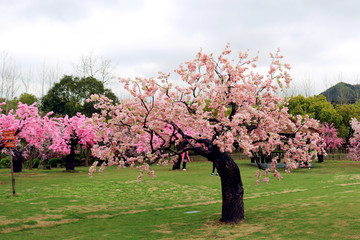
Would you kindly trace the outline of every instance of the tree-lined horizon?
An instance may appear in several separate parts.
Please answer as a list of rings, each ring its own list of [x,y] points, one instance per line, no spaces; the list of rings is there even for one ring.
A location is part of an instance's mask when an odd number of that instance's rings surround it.
[[[55,66],[51,66],[44,61],[41,66],[31,67],[27,69],[23,69],[22,67],[11,54],[4,50],[0,52],[0,99],[5,99],[6,101],[10,101],[24,93],[33,95],[40,100],[55,84],[60,82],[65,76],[72,76],[75,78],[93,78],[102,83],[106,88],[116,78],[115,73],[115,64],[110,60],[101,55],[97,55],[92,51],[82,55],[78,61],[74,63],[70,63],[72,70],[65,71],[60,68],[59,63]]]
[[[116,73],[116,64],[110,59],[96,53],[92,50],[82,54],[76,62],[68,63],[59,63],[55,65],[48,64],[46,60],[39,66],[31,66],[25,69],[18,62],[9,52],[3,49],[0,53],[0,98],[9,101],[19,97],[22,94],[30,94],[34,96],[39,100],[57,83],[65,76],[72,76],[78,78],[84,78],[91,77],[101,82],[107,87],[111,84],[122,89],[116,78],[122,73]],[[345,77],[343,73],[341,72],[330,78],[326,76],[322,79],[314,79],[309,73],[298,79],[297,83],[292,83],[289,88],[282,93],[282,96],[287,97],[302,95],[306,97],[323,94],[328,97],[329,102],[346,103],[354,103],[359,97],[359,90],[355,90],[354,86],[359,85],[360,81],[359,74]],[[314,92],[314,81],[322,81],[325,90],[318,94]],[[338,88],[339,83],[343,85],[342,90],[331,90],[333,87]],[[334,98],[329,97],[328,90],[336,93]],[[65,71],[60,64],[71,66]],[[116,91],[117,97],[123,97],[124,92],[118,93]]]

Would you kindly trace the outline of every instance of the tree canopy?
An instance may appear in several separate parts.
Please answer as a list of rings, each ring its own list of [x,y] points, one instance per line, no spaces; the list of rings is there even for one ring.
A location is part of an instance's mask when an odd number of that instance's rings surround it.
[[[20,157],[21,158],[23,154],[27,155],[25,150],[29,150],[32,146],[35,147],[43,159],[45,159],[53,153],[65,154],[66,155],[65,161],[67,170],[74,170],[74,163],[75,147],[79,144],[86,146],[90,146],[94,144],[95,134],[95,126],[92,120],[79,113],[77,115],[70,118],[67,116],[60,118],[51,117],[52,111],[46,114],[40,113],[35,103],[30,105],[19,103],[16,110],[10,110],[7,114],[1,113],[3,109],[0,109],[0,150],[4,148],[5,142],[1,134],[4,131],[12,130],[16,132],[16,147],[7,151],[18,152]],[[23,161],[20,158],[16,161]]]
[[[170,74],[160,73],[157,78],[141,79],[121,79],[126,89],[133,96],[115,105],[107,98],[94,95],[91,100],[96,102],[96,107],[102,110],[100,114],[95,114],[92,119],[98,124],[97,141],[91,152],[97,157],[104,160],[103,166],[117,164],[124,167],[124,157],[130,165],[140,164],[138,167],[142,173],[153,175],[150,165],[155,163],[166,164],[170,161],[175,161],[178,154],[191,150],[205,157],[214,164],[220,174],[223,195],[222,222],[236,223],[244,218],[243,187],[238,166],[228,153],[239,147],[250,156],[258,152],[269,155],[278,147],[285,151],[284,161],[289,169],[297,168],[301,162],[309,163],[317,151],[322,151],[322,142],[317,130],[319,122],[306,116],[303,119],[300,115],[295,122],[284,106],[283,99],[275,93],[289,85],[291,78],[288,72],[290,66],[281,62],[282,57],[278,51],[271,55],[271,62],[268,73],[264,76],[256,71],[257,57],[250,58],[247,52],[240,52],[236,60],[227,59],[231,52],[228,45],[218,58],[200,51],[194,59],[182,65],[175,71],[182,80],[182,84],[176,86],[170,79]],[[282,178],[276,168],[277,159],[274,158],[270,169],[264,169],[264,174],[257,173],[257,183],[264,176],[263,181],[268,183],[270,170],[277,179]],[[137,149],[139,156],[128,158],[125,153],[133,148]],[[89,172],[94,171],[94,165]]]
[[[38,99],[35,95],[27,93],[22,93],[19,98],[19,102],[24,103],[22,104],[32,105],[34,103],[38,101]]]
[[[349,153],[348,157],[353,160],[360,161],[360,125],[359,121],[355,118],[352,118],[350,123],[352,128],[352,130],[354,133],[353,137],[349,139],[350,144]]]
[[[14,109],[15,111],[18,107],[19,102],[23,103],[24,104],[31,105],[36,102],[38,101],[38,99],[35,95],[27,93],[23,93],[18,97],[14,97],[13,99],[9,100],[2,98],[0,98],[0,102],[5,102],[6,104],[6,105],[2,111],[3,113],[7,113],[11,110]]]
[[[340,104],[334,105],[326,100],[325,96],[321,95],[315,96],[305,97],[301,95],[289,98],[289,113],[294,116],[299,115],[303,116],[308,115],[313,118],[319,120],[323,124],[327,123],[332,126],[332,128],[338,129],[337,133],[338,137],[343,138],[345,147],[348,147],[350,138],[352,137],[354,132],[351,126],[351,119],[355,118],[360,120],[360,101],[353,104]]]
[[[89,118],[95,111],[93,104],[85,101],[93,94],[103,95],[115,101],[117,101],[115,94],[109,89],[105,88],[103,83],[99,81],[92,77],[81,78],[70,76],[65,76],[59,81],[61,82],[55,84],[42,99],[41,103],[41,107],[44,112],[52,111],[56,114],[74,116],[79,112],[84,114]]]
[[[360,119],[360,103],[355,103],[357,104],[351,104],[337,105],[335,109],[336,109],[337,113],[342,117],[342,120],[340,125],[338,128],[338,132],[339,136],[343,138],[345,142],[345,145],[348,146],[350,138],[352,137],[354,132],[351,126],[351,119],[355,118]]]
[[[343,118],[336,110],[332,104],[326,100],[326,97],[322,95],[316,96],[305,97],[301,95],[289,98],[289,106],[288,104],[289,113],[294,116],[299,115],[304,116],[309,115],[309,117],[319,120],[322,123],[333,123],[335,128],[339,128],[342,122]]]

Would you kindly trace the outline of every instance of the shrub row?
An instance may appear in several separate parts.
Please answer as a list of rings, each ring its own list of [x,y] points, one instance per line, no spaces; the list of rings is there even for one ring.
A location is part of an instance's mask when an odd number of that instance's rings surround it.
[[[0,168],[10,168],[10,158],[11,157],[7,156],[1,159],[0,160]],[[53,158],[48,161],[48,164],[52,166],[50,167],[57,167],[57,164],[64,164],[63,159],[59,158]],[[38,159],[34,159],[32,160],[33,168],[38,168],[38,167],[40,164],[40,160]],[[28,160],[24,162],[24,166],[25,168],[29,168],[30,161]]]

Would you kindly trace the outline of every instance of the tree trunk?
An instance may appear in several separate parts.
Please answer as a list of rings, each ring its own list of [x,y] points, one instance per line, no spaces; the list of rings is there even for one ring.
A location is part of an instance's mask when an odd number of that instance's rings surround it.
[[[32,170],[33,166],[33,161],[32,156],[29,160],[29,170]]]
[[[85,165],[86,167],[89,166],[89,162],[90,152],[90,150],[91,152],[90,147],[86,147],[86,152],[85,161]]]
[[[14,149],[13,152],[14,153],[13,160],[13,168],[14,172],[22,172],[22,165],[23,161],[22,152],[17,150],[18,149]]]
[[[223,153],[218,150],[214,150],[208,157],[208,160],[214,163],[215,167],[216,167],[221,179],[222,195],[222,217],[219,221],[226,223],[238,223],[244,219],[244,208],[243,197],[244,191],[239,169],[237,165],[231,157],[227,153]]]
[[[66,170],[64,171],[74,171],[75,167],[74,156],[70,154],[66,156],[64,160],[65,164],[65,166]]]
[[[35,147],[32,147],[30,151],[29,164],[29,170],[32,170],[33,168],[33,164],[34,164],[33,162],[34,156],[37,150]]]
[[[177,170],[180,169],[181,161],[181,157],[182,156],[178,155],[177,160],[174,164],[173,166],[173,170]]]
[[[324,160],[324,155],[322,154],[317,154],[318,160],[318,162],[323,162]]]
[[[20,161],[14,157],[13,160],[13,166],[14,172],[22,172],[22,163],[21,159]]]
[[[75,167],[75,149],[77,145],[78,141],[75,139],[71,139],[70,142],[70,154],[67,155],[64,160],[65,164],[66,171],[70,171],[70,172],[74,171]]]

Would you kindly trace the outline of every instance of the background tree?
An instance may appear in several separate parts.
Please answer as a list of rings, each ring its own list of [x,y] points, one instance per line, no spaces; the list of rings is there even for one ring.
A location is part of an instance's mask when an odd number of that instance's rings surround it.
[[[359,121],[355,118],[353,118],[350,123],[353,131],[354,131],[354,134],[352,138],[350,138],[349,142],[350,144],[349,149],[349,153],[348,158],[349,158],[353,160],[360,161],[360,125]]]
[[[75,166],[75,153],[76,147],[80,144],[84,147],[93,145],[95,140],[95,126],[90,118],[88,118],[79,113],[75,116],[70,118],[66,116],[63,118],[50,118],[51,112],[43,116],[40,114],[38,109],[35,104],[29,106],[20,102],[16,110],[12,110],[7,114],[0,114],[0,133],[5,130],[13,130],[16,132],[17,140],[17,147],[9,150],[14,156],[14,162],[18,163],[19,169],[16,171],[21,171],[21,167],[23,159],[23,153],[29,156],[29,150],[31,151],[33,147],[37,149],[42,161],[48,160],[48,157],[57,153],[66,155],[65,162],[66,170],[73,171]]]
[[[9,113],[12,110],[16,110],[18,106],[19,102],[29,105],[31,105],[39,100],[37,98],[35,95],[27,93],[23,93],[18,97],[14,97],[13,99],[9,100],[8,100],[4,98],[0,98],[0,102],[6,103],[2,110],[2,113],[5,114]]]
[[[16,95],[16,94],[20,87],[19,83],[21,74],[20,69],[16,62],[7,52],[3,51],[1,52],[0,53],[0,97],[9,100],[13,99]]]
[[[351,126],[351,119],[354,118],[360,119],[360,104],[358,103],[356,104],[351,104],[337,105],[335,109],[336,109],[337,113],[342,117],[342,120],[340,125],[338,129],[338,135],[344,139],[344,143],[345,147],[348,147],[350,142],[349,142],[351,137],[353,136],[354,131],[352,127]]]
[[[83,77],[81,78],[86,78],[91,77],[97,79],[105,85],[109,83],[113,78],[114,80],[114,67],[110,59],[105,59],[104,57],[95,55],[93,51],[91,51],[86,55],[82,55],[79,62],[73,66],[76,75]]]
[[[286,151],[284,159],[289,169],[298,167],[299,162],[309,162],[316,152],[321,150],[321,139],[317,133],[308,129],[318,127],[318,121],[305,117],[293,121],[283,104],[283,99],[274,93],[290,83],[291,78],[287,71],[291,66],[279,62],[282,58],[279,53],[271,54],[272,60],[268,74],[264,76],[255,72],[257,57],[250,59],[247,53],[240,52],[236,61],[232,61],[226,58],[231,52],[228,46],[217,59],[210,55],[199,52],[195,59],[180,66],[176,72],[182,79],[182,85],[175,85],[169,80],[170,74],[160,74],[157,79],[123,79],[126,88],[133,98],[124,100],[119,104],[114,104],[106,98],[94,95],[92,99],[101,110],[101,114],[94,114],[93,119],[98,125],[97,138],[98,144],[93,147],[92,153],[97,157],[106,160],[108,165],[117,164],[124,166],[123,157],[131,165],[139,164],[140,172],[153,175],[150,165],[156,162],[166,165],[170,161],[174,161],[180,153],[191,150],[207,158],[217,169],[221,179],[223,205],[221,222],[236,223],[244,219],[243,187],[239,169],[237,165],[228,153],[233,151],[235,147],[241,147],[249,156],[253,151],[269,154],[279,147]],[[139,152],[139,156],[128,158],[124,152],[135,147]],[[271,170],[276,178],[280,179],[280,173],[275,169],[277,159],[273,159]],[[288,139],[283,133],[290,129],[292,139]],[[264,173],[264,181],[268,182],[269,168]],[[95,166],[91,166],[90,173],[94,171]],[[262,175],[258,172],[258,182]],[[185,146],[179,150],[178,145]],[[101,169],[107,164],[104,162]]]
[[[52,68],[47,66],[46,62],[44,61],[41,67],[38,72],[38,77],[41,82],[41,97],[43,97],[45,93],[46,92],[51,88],[53,87],[54,83],[60,79],[60,74],[59,67],[60,66],[56,65],[57,66]]]
[[[92,119],[85,116],[85,115],[78,113],[77,115],[70,118],[67,115],[63,118],[58,118],[54,120],[58,123],[59,130],[60,128],[59,134],[53,135],[52,144],[49,148],[55,152],[64,152],[66,155],[65,159],[64,159],[66,171],[74,171],[75,167],[75,155],[76,147],[80,144],[85,148],[91,146],[95,143],[95,132],[96,125],[94,125]]]
[[[14,157],[14,166],[17,167],[13,170],[18,173],[22,168],[23,156],[25,145],[31,145],[38,149],[42,149],[45,141],[51,137],[58,135],[59,128],[57,128],[55,123],[48,117],[51,113],[44,116],[40,116],[38,109],[34,104],[30,106],[26,104],[19,103],[16,110],[12,109],[7,114],[1,113],[0,116],[0,132],[11,130],[15,131],[17,139],[16,142],[16,148],[12,148],[8,149],[8,154],[12,154]]]
[[[71,117],[71,116],[75,116],[77,112],[82,113],[89,117],[95,112],[95,110],[92,103],[85,102],[92,94],[102,94],[115,101],[117,100],[115,94],[109,89],[104,88],[103,83],[91,77],[84,78],[80,78],[71,76],[64,76],[59,83],[54,84],[54,85],[42,99],[41,103],[41,107],[44,112],[52,111],[56,114],[60,114],[63,116],[67,115]]]
[[[25,92],[21,94],[19,98],[19,102],[23,103],[24,104],[31,105],[37,102],[38,100],[38,99],[35,95],[28,93]]]
[[[289,106],[288,104],[289,113],[294,116],[299,115],[303,116],[308,115],[312,118],[316,119],[320,121],[320,123],[329,123],[329,124],[333,123],[334,127],[339,128],[342,122],[343,118],[336,110],[331,103],[327,101],[325,96],[322,95],[316,96],[305,97],[300,95],[293,97],[289,98]]]
[[[21,79],[22,85],[23,83],[24,92],[30,92],[30,87],[33,87],[32,81],[34,80],[33,75],[32,69],[30,67],[27,72],[22,75]]]
[[[305,75],[301,82],[301,89],[305,97],[309,97],[314,95],[315,83],[315,82],[311,76],[312,75],[308,74],[306,75]]]
[[[337,149],[341,147],[344,142],[342,138],[338,137],[338,131],[333,125],[333,123],[329,124],[327,123],[322,124],[322,125],[320,129],[321,132],[321,136],[326,144],[325,150],[329,151]]]

